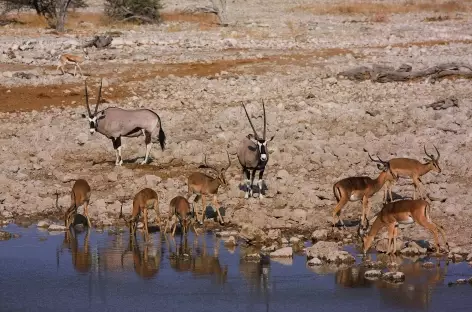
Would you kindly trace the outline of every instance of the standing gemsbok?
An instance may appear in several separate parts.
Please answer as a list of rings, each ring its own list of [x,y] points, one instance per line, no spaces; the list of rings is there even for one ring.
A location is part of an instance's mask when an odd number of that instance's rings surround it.
[[[85,80],[85,88],[86,106],[87,110],[90,127],[90,133],[93,135],[96,131],[111,139],[116,153],[116,160],[115,164],[121,166],[123,162],[121,152],[121,137],[138,137],[144,134],[145,138],[146,150],[145,157],[141,164],[147,164],[152,143],[159,143],[162,150],[164,150],[166,137],[162,127],[161,119],[156,113],[148,109],[127,110],[116,107],[110,107],[97,112],[101,97],[102,81],[100,83],[99,94],[93,115],[91,112],[88,101],[88,95],[87,84]],[[84,119],[88,117],[83,114]]]
[[[241,103],[255,136],[249,134],[243,139],[237,151],[238,159],[242,167],[243,173],[245,176],[245,183],[246,187],[245,194],[245,198],[252,197],[252,188],[256,172],[259,171],[259,179],[258,183],[259,191],[259,199],[263,198],[262,190],[263,186],[263,180],[262,180],[264,171],[269,159],[267,143],[273,140],[274,136],[271,137],[270,140],[266,140],[266,117],[264,101],[262,100],[264,126],[262,139],[257,133],[253,125],[249,115],[243,103]]]
[[[390,166],[391,171],[395,174],[400,177],[410,177],[413,181],[414,186],[414,190],[413,199],[416,199],[416,192],[420,193],[420,198],[423,199],[424,195],[423,191],[422,184],[420,177],[424,175],[430,171],[434,171],[441,174],[441,169],[439,166],[439,162],[440,154],[435,145],[434,147],[438,156],[435,156],[427,153],[425,145],[424,147],[424,152],[428,158],[425,158],[425,163],[421,163],[421,162],[415,159],[405,158],[393,158],[388,161]],[[386,186],[390,196],[390,201],[393,201],[392,194],[392,186],[393,182],[388,182]],[[387,201],[387,193],[385,193],[384,203]]]

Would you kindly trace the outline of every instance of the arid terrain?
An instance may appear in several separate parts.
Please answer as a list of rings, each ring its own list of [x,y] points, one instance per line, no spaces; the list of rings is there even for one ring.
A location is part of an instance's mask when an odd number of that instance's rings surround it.
[[[472,1],[356,1],[300,0],[295,2],[281,0],[227,1],[227,27],[219,26],[214,14],[182,14],[187,7],[211,5],[210,1],[164,1],[163,22],[158,25],[112,24],[103,19],[101,1],[93,0],[89,8],[70,13],[66,34],[56,34],[32,13],[22,12],[17,18],[23,22],[0,27],[0,147],[0,220],[37,220],[57,214],[54,192],[60,192],[59,204],[64,208],[70,204],[69,192],[75,178],[85,178],[92,187],[91,222],[98,227],[117,223],[121,200],[125,214],[130,212],[134,194],[148,185],[159,193],[161,214],[166,215],[171,198],[187,193],[186,177],[198,168],[206,154],[210,164],[226,165],[226,149],[231,154],[232,164],[227,173],[229,189],[220,189],[218,197],[225,210],[224,219],[234,226],[249,223],[264,229],[280,228],[302,233],[329,227],[335,202],[332,185],[344,177],[359,175],[377,176],[380,172],[365,151],[386,160],[395,157],[424,158],[423,145],[434,155],[434,144],[440,151],[441,174],[429,172],[421,178],[432,201],[432,217],[444,226],[451,243],[472,252],[471,210],[472,116],[471,104],[472,86],[470,79],[454,76],[436,80],[419,78],[409,81],[381,83],[369,80],[355,81],[340,77],[338,73],[360,66],[382,65],[396,68],[409,63],[415,71],[450,62],[472,65]],[[145,153],[144,137],[123,139],[124,166],[116,167],[112,142],[100,134],[90,135],[88,121],[80,116],[85,112],[83,78],[74,75],[70,64],[65,75],[55,69],[60,53],[82,54],[82,44],[107,32],[114,34],[111,46],[103,49],[89,48],[89,58],[82,66],[89,88],[91,103],[95,105],[99,82],[102,77],[104,103],[99,107],[150,108],[160,115],[167,138],[167,147],[163,153],[155,143],[151,152],[154,161],[147,165],[140,165]],[[270,158],[264,177],[268,189],[264,200],[257,197],[245,200],[239,185],[243,179],[235,151],[243,137],[252,132],[240,102],[245,103],[258,131],[262,131],[262,98],[266,104],[268,137],[276,135],[269,144]],[[432,240],[431,235],[417,224],[402,228],[401,237]],[[361,203],[353,202],[343,209],[342,219],[354,220],[360,217]],[[410,197],[414,194],[410,179],[401,179],[394,189],[396,195]],[[436,110],[424,106],[452,96],[457,99],[457,105]],[[373,214],[380,209],[383,189],[371,199]]]

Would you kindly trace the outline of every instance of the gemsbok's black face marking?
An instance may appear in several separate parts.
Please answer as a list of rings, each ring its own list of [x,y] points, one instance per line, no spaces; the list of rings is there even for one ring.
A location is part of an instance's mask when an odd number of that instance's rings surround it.
[[[261,162],[263,162],[267,161],[268,157],[267,156],[267,141],[263,140],[258,140],[257,143],[259,151],[260,159]]]

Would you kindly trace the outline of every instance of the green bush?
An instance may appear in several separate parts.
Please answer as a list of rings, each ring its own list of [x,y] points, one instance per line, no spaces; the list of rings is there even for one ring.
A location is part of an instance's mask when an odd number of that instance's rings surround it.
[[[138,21],[144,23],[156,23],[160,22],[160,15],[159,11],[162,7],[160,0],[105,0],[105,14],[114,20],[121,21]]]

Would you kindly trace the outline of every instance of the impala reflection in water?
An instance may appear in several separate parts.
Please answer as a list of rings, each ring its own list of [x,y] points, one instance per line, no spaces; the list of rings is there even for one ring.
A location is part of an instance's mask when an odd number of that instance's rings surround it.
[[[145,243],[141,234],[134,239],[126,229],[110,228],[105,232],[81,226],[62,233],[47,232],[33,226],[26,228],[9,225],[1,229],[21,237],[0,242],[0,311],[61,311],[65,310],[120,311],[180,310],[185,311],[300,311],[304,310],[329,311],[358,307],[360,311],[397,311],[401,310],[456,311],[467,311],[470,306],[470,285],[448,286],[448,282],[470,277],[472,270],[468,263],[451,263],[446,267],[442,259],[440,266],[434,266],[428,269],[423,267],[424,260],[439,263],[437,258],[408,259],[372,253],[380,262],[386,263],[394,261],[398,263],[397,269],[406,275],[404,283],[392,284],[379,280],[375,281],[364,279],[366,269],[362,264],[363,259],[357,257],[357,264],[352,266],[329,265],[307,266],[306,255],[294,253],[289,261],[264,257],[251,262],[245,256],[257,255],[259,250],[240,241],[238,246],[228,249],[214,233],[203,233],[197,237],[190,231],[187,236],[176,235],[175,239],[157,232],[150,233],[149,242]],[[359,254],[359,250],[349,247],[350,254]],[[87,224],[84,217],[81,223]]]

